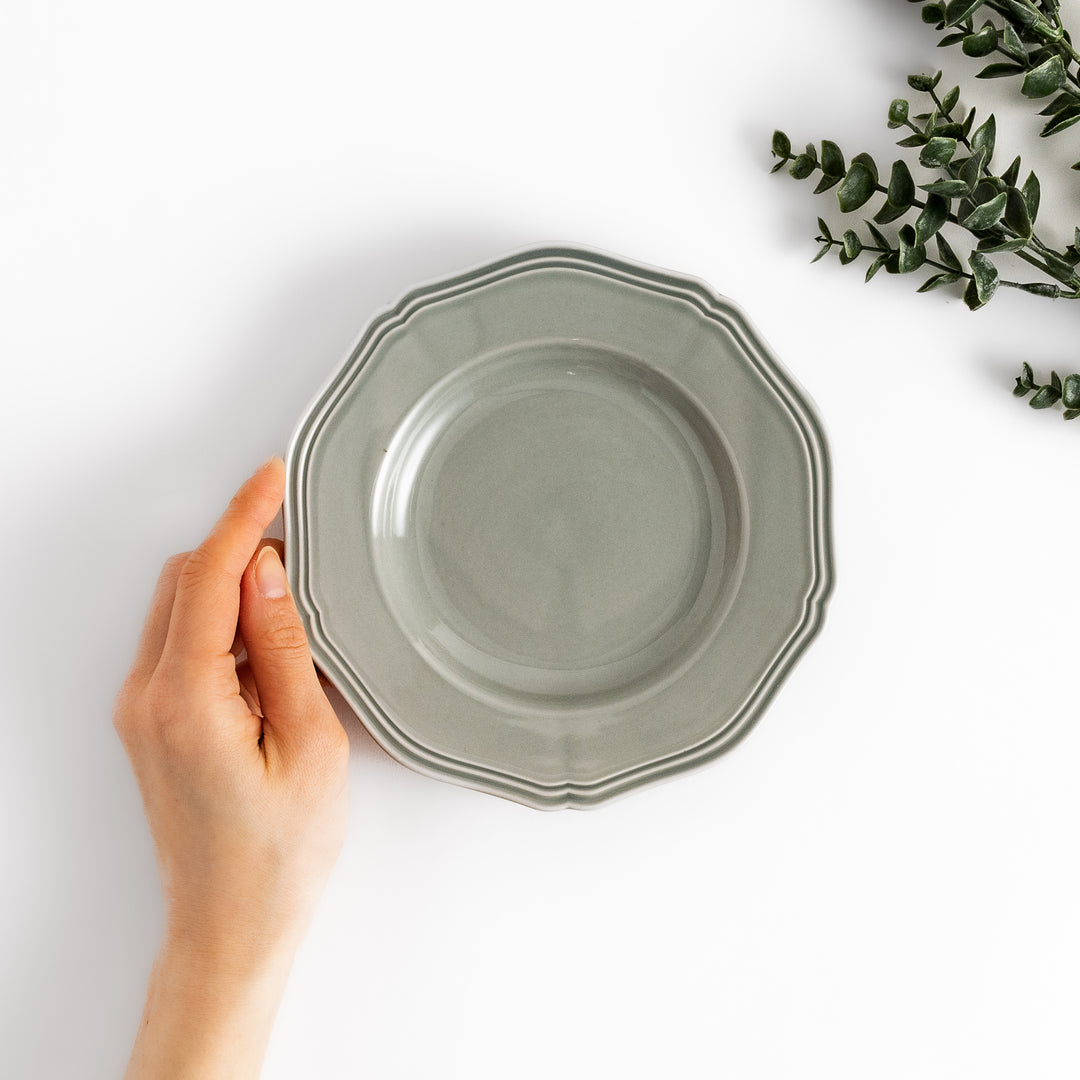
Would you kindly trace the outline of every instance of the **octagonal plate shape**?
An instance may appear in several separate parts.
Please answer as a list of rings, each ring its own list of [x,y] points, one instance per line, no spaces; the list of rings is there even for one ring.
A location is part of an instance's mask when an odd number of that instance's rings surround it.
[[[378,742],[399,761],[423,773],[540,808],[589,807],[713,759],[746,734],[821,625],[832,580],[828,450],[815,410],[736,306],[700,281],[580,247],[550,246],[523,251],[413,290],[374,318],[299,422],[287,454],[286,565],[316,660]]]

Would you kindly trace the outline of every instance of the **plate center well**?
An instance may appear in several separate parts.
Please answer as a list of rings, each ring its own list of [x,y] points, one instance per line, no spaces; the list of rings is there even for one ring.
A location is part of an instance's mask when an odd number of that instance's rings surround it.
[[[414,406],[394,436],[376,486],[373,510],[375,564],[389,608],[429,663],[476,696],[540,699],[540,703],[621,694],[657,678],[691,649],[718,603],[737,543],[735,486],[730,461],[695,407],[673,383],[641,362],[584,342],[542,342],[468,364],[437,384]]]

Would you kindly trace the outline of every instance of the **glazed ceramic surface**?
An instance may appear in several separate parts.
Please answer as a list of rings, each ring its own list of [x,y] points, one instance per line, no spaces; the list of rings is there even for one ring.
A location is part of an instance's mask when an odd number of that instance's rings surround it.
[[[831,581],[827,451],[816,413],[735,306],[698,281],[584,249],[552,247],[526,251],[413,291],[374,319],[298,425],[288,454],[287,565],[316,659],[376,738],[395,758],[425,773],[539,807],[589,806],[714,758],[744,734],[820,626]]]

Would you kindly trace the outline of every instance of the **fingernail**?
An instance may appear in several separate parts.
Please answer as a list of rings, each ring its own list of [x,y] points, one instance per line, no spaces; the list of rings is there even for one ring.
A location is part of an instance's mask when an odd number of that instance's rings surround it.
[[[288,592],[287,581],[283,565],[275,549],[268,545],[261,550],[255,564],[254,573],[257,586],[263,597],[269,599],[277,599],[286,596]]]
[[[270,468],[280,461],[283,465],[283,461],[277,453],[267,458],[260,467],[260,470],[264,470]]]

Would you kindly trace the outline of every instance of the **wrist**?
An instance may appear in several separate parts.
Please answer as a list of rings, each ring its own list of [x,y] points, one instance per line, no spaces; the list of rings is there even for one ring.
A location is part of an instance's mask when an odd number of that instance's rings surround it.
[[[215,890],[204,886],[196,889],[166,889],[166,930],[162,950],[183,960],[186,966],[239,977],[259,975],[263,971],[290,964],[310,921],[309,906],[282,890],[229,887]]]
[[[185,1080],[189,1077],[203,1080],[258,1078],[276,1013],[286,985],[295,949],[279,944],[274,948],[257,948],[167,933],[154,962],[144,1014],[127,1076],[128,1080]]]
[[[287,974],[302,936],[299,931],[287,934],[282,929],[271,934],[262,932],[255,926],[237,926],[232,932],[227,926],[191,924],[184,920],[170,918],[158,955],[160,961],[207,985],[255,983],[284,970]]]

